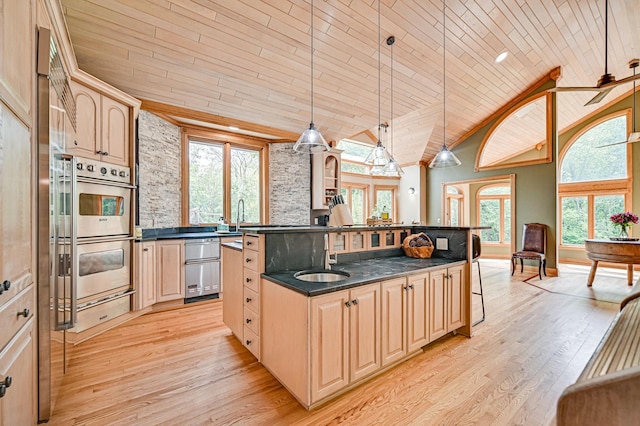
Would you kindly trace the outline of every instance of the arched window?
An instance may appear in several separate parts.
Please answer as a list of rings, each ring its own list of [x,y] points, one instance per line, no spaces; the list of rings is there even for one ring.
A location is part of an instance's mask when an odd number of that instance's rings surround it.
[[[582,246],[587,238],[606,238],[616,233],[608,217],[614,214],[630,210],[630,190],[628,157],[631,149],[627,143],[604,146],[627,140],[629,113],[618,112],[593,123],[568,142],[561,154],[559,184],[561,219],[561,245],[574,246]]]
[[[511,186],[508,184],[496,184],[486,186],[479,190],[477,195],[478,203],[478,226],[490,226],[491,229],[481,230],[481,240],[485,243],[506,244],[511,242]]]

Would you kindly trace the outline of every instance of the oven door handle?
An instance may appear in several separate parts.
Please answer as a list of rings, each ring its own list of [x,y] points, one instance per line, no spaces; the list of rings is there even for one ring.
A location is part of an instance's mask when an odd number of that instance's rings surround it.
[[[129,189],[136,189],[136,186],[128,184],[110,181],[94,179],[90,178],[81,177],[77,177],[75,181],[82,183],[86,183],[96,185],[116,187],[120,188]]]

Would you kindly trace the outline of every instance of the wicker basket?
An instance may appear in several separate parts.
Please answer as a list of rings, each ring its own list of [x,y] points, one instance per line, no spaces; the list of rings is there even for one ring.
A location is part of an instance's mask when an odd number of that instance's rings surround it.
[[[429,236],[423,233],[417,234],[412,234],[408,236],[403,240],[402,247],[404,251],[406,256],[417,258],[430,258],[434,250],[434,246]],[[426,240],[427,245],[421,246],[412,246],[410,245],[412,241],[418,239]]]

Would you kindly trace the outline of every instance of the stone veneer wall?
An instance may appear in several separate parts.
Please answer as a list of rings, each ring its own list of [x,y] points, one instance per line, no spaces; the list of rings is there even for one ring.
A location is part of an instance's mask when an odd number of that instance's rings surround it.
[[[181,225],[181,129],[157,116],[141,109],[139,116],[138,123],[139,155],[139,203],[140,221],[139,226],[146,228],[176,227]]]
[[[310,225],[311,177],[311,160],[309,155],[293,152],[293,143],[275,143],[269,145],[269,212],[271,224]]]

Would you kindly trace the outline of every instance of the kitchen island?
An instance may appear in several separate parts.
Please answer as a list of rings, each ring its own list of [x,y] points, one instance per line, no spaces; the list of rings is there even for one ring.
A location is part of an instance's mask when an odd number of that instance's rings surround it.
[[[243,229],[242,275],[224,286],[238,286],[243,297],[241,302],[223,301],[225,310],[244,312],[243,328],[233,332],[270,372],[308,409],[315,407],[419,353],[425,345],[451,332],[471,337],[471,293],[470,276],[472,228],[426,227],[397,226],[345,228],[323,227],[267,227]],[[424,231],[438,245],[430,259],[417,259],[406,257],[401,248],[402,241],[407,235]],[[324,271],[330,264],[333,271],[348,275],[338,282],[303,282],[294,276],[299,271]]]

